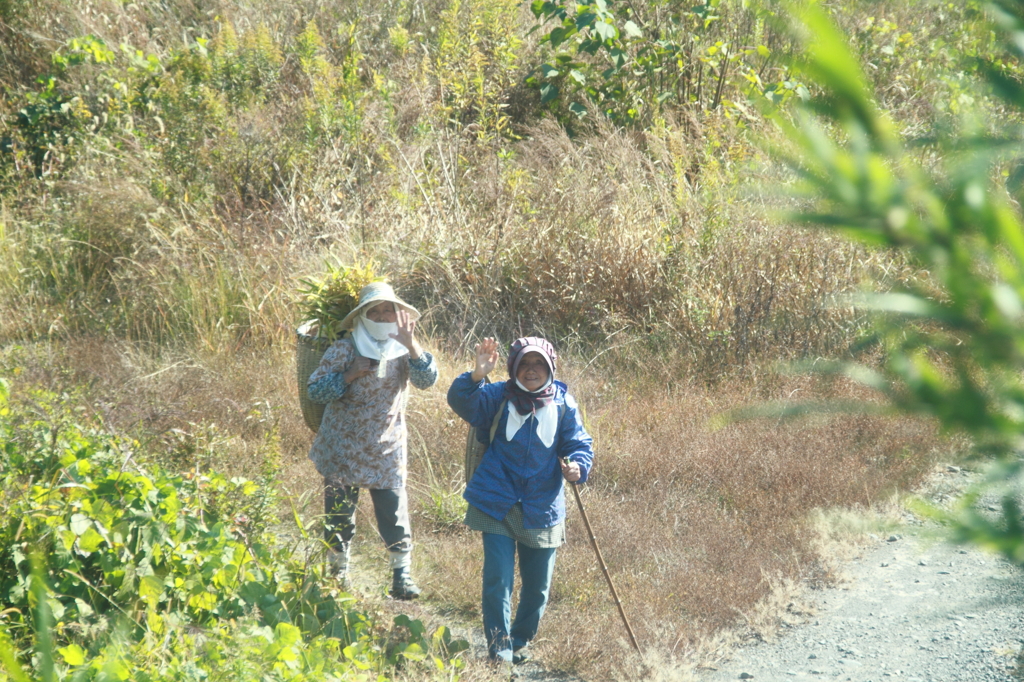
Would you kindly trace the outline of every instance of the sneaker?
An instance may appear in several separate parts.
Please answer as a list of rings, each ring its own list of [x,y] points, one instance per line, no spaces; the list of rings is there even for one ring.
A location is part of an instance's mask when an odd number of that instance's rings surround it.
[[[517,665],[529,661],[532,657],[532,653],[528,645],[523,645],[522,647],[514,648],[512,656],[512,663]]]
[[[511,659],[511,651],[505,650],[493,655],[488,653],[488,665],[496,673],[503,678],[509,680],[519,678],[514,669],[514,665]]]
[[[403,568],[397,568],[393,570],[393,579],[390,594],[394,599],[403,600],[412,600],[417,598],[421,595],[421,590],[414,582],[411,577],[408,566]]]
[[[514,669],[514,665],[510,660],[498,658],[488,658],[488,667],[493,671],[492,676],[487,679],[516,680],[520,679],[519,672]]]

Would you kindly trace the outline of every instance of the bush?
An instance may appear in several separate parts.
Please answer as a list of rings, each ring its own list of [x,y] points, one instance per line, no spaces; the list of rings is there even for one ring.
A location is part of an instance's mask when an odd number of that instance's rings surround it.
[[[252,481],[198,471],[176,476],[143,461],[133,442],[76,424],[55,395],[31,395],[31,407],[8,404],[8,384],[0,382],[0,512],[0,625],[24,647],[36,633],[49,635],[47,618],[56,620],[52,635],[67,666],[97,673],[125,657],[121,639],[135,656],[155,656],[181,664],[177,655],[199,645],[212,668],[232,671],[270,659],[276,679],[303,680],[310,674],[327,669],[343,677],[350,671],[390,668],[402,661],[423,660],[431,647],[418,620],[395,619],[407,636],[402,639],[380,628],[369,615],[357,609],[354,597],[339,592],[317,573],[316,552],[302,553],[261,522],[274,497]],[[437,665],[444,669],[442,658],[465,648],[440,629],[433,643]],[[169,633],[212,633],[211,639],[186,638],[157,654]],[[239,662],[218,646],[230,645],[249,658]],[[42,593],[49,615],[36,609]],[[164,670],[146,679],[173,679]]]
[[[568,124],[594,110],[623,125],[651,125],[658,117],[681,111],[699,113],[716,110],[743,120],[754,117],[746,104],[749,96],[779,104],[807,90],[792,78],[784,63],[790,49],[784,36],[774,29],[775,2],[755,3],[705,0],[695,3],[644,3],[600,1],[589,3],[566,3],[559,0],[535,0],[530,7],[544,29],[542,40],[544,64],[537,65],[527,82],[540,90],[542,103],[548,103]]]
[[[521,44],[517,25],[520,3],[513,0],[454,0],[440,16],[437,55],[434,71],[441,97],[440,108],[443,120],[460,128],[472,125],[479,139],[509,135],[508,96],[516,81],[517,55]]]

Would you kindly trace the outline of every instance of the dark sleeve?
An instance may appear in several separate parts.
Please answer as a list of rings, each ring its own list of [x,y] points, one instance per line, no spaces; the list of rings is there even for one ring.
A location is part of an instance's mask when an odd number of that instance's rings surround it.
[[[355,354],[354,346],[345,339],[339,339],[328,348],[316,370],[311,375],[307,383],[307,392],[310,400],[316,403],[326,404],[343,396],[347,388],[347,384],[343,376]]]
[[[438,369],[433,357],[430,353],[424,351],[419,358],[413,360],[410,356],[408,361],[410,370],[409,380],[412,385],[421,390],[431,387],[436,382],[438,375]]]
[[[312,402],[322,404],[326,404],[342,397],[346,391],[348,385],[342,372],[336,372],[324,376],[308,385],[307,390],[307,394]]]

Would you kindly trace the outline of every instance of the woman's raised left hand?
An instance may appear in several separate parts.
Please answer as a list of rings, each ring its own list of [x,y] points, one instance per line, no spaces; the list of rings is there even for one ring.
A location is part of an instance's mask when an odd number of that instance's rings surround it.
[[[397,341],[408,349],[412,359],[417,359],[423,351],[415,339],[414,334],[416,323],[409,311],[397,307],[396,314],[397,333],[390,334],[389,336]]]

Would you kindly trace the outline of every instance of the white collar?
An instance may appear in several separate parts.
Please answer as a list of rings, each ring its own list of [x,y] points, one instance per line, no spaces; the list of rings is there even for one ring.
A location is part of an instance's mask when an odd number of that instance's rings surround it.
[[[558,425],[558,407],[553,401],[530,413],[521,415],[512,403],[508,401],[508,417],[506,423],[505,436],[507,441],[511,441],[522,426],[529,421],[532,416],[536,416],[537,426],[537,435],[545,447],[551,447],[554,441]]]

